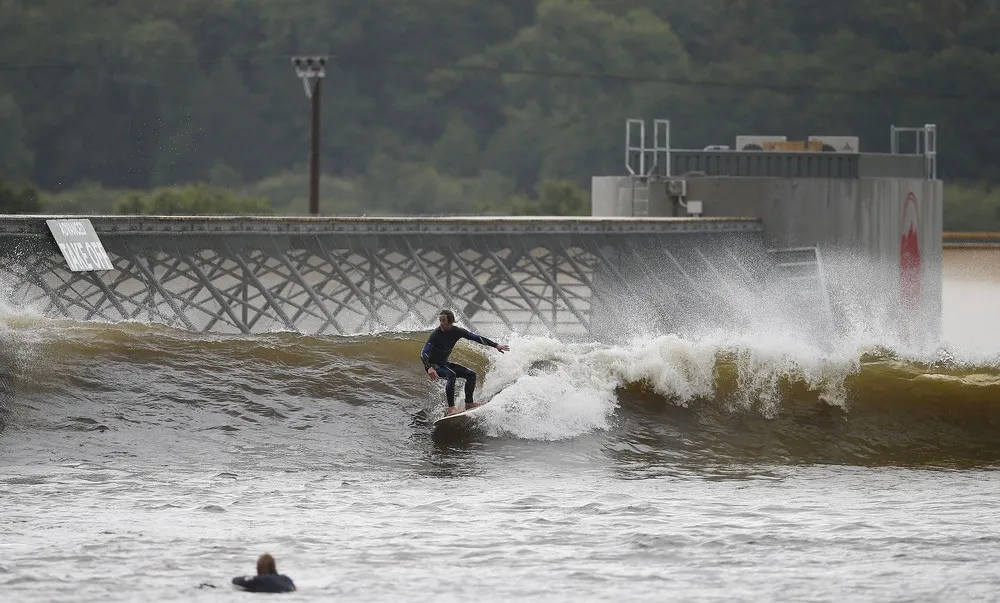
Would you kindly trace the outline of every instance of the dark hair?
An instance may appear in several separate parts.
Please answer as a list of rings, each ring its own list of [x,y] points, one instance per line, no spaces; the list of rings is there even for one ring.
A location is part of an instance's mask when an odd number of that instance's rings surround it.
[[[448,322],[452,324],[455,323],[455,316],[452,310],[447,309],[443,309],[439,312],[439,316],[445,316],[448,318]]]
[[[277,574],[276,563],[272,555],[265,553],[260,556],[257,561],[257,571],[258,575],[262,575]]]

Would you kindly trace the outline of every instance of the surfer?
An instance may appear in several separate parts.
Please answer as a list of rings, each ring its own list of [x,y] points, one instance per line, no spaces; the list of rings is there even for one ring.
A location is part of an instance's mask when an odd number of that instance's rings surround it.
[[[439,326],[432,331],[421,352],[421,358],[426,373],[432,381],[436,381],[439,377],[447,379],[446,390],[448,408],[446,414],[450,415],[459,412],[455,405],[455,383],[457,378],[465,379],[465,410],[480,406],[472,401],[476,385],[477,375],[473,370],[448,360],[455,344],[463,338],[494,348],[502,353],[509,350],[509,346],[499,344],[487,338],[455,325],[455,315],[451,310],[445,309],[439,313]]]
[[[292,580],[288,576],[277,573],[276,563],[272,555],[265,553],[260,556],[257,561],[257,575],[253,577],[240,576],[233,578],[232,583],[237,586],[247,591],[253,592],[272,593],[294,592],[296,588]]]

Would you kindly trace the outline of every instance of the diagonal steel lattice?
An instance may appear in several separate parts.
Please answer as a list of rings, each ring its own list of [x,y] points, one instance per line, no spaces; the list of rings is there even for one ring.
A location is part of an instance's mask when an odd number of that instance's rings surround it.
[[[0,220],[0,282],[8,306],[33,308],[46,315],[88,321],[141,321],[201,332],[244,333],[291,331],[314,334],[351,335],[388,331],[422,330],[435,323],[440,308],[452,308],[467,327],[481,331],[592,337],[617,316],[643,316],[646,323],[671,328],[692,319],[711,320],[711,309],[724,305],[727,287],[758,282],[765,257],[761,223],[755,219],[585,218],[319,218],[89,217],[109,254],[115,270],[71,273],[45,225],[45,217],[6,217]]]

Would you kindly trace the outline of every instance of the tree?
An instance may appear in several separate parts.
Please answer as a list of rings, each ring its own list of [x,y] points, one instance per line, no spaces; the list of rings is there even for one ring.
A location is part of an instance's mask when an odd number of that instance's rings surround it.
[[[983,183],[979,183],[972,185],[949,185],[945,187],[944,200],[944,231],[987,231],[1000,232],[1000,190]]]
[[[540,186],[538,200],[519,198],[514,200],[512,213],[516,215],[578,216],[591,215],[591,206],[589,194],[574,182],[563,180],[547,180]]]
[[[669,25],[646,9],[637,8],[618,15],[600,10],[588,0],[543,0],[538,7],[537,21],[493,54],[498,61],[507,62],[526,72],[565,72],[585,74],[581,77],[538,77],[529,73],[505,76],[507,100],[515,108],[508,111],[508,122],[489,144],[491,155],[518,155],[541,145],[538,165],[528,165],[520,169],[537,169],[536,180],[576,176],[582,183],[595,173],[618,173],[623,170],[620,161],[623,143],[620,131],[626,118],[644,116],[651,106],[669,104],[679,91],[670,85],[642,82],[645,73],[663,79],[688,77],[688,58]],[[586,74],[620,74],[627,78],[590,77]],[[522,122],[514,126],[512,116]]]
[[[244,214],[271,214],[270,207],[266,199],[241,197],[230,191],[212,188],[205,185],[159,188],[148,193],[140,192],[131,192],[124,195],[116,204],[115,213],[126,214],[181,215]]]
[[[889,124],[940,126],[940,174],[972,182],[996,182],[1000,173],[990,158],[1000,153],[993,102],[1000,92],[1000,9],[994,0],[542,0],[354,0],[339,2],[244,0],[208,0],[85,2],[6,0],[0,13],[4,55],[0,66],[0,173],[57,195],[88,181],[105,188],[91,209],[107,208],[106,190],[144,190],[209,181],[245,190],[266,182],[290,211],[299,204],[290,177],[308,157],[310,106],[287,60],[292,54],[327,53],[331,58],[323,85],[322,168],[334,188],[329,207],[339,210],[434,211],[508,208],[511,202],[479,189],[486,182],[511,183],[521,197],[535,197],[545,180],[567,180],[585,188],[593,174],[624,174],[622,128],[627,117],[671,119],[673,147],[731,144],[736,134],[843,134],[860,136],[863,150],[887,151]],[[62,196],[57,202],[73,208],[83,201]],[[478,200],[456,201],[474,190]]]
[[[0,178],[0,213],[11,214],[26,214],[39,213],[40,209],[39,199],[35,191],[32,187],[24,187],[18,188],[11,184]]]
[[[21,112],[13,95],[9,94],[0,97],[0,177],[6,177],[13,180],[26,180],[35,158],[25,143],[25,129]]]
[[[468,124],[460,117],[456,116],[449,122],[442,135],[431,149],[431,156],[435,165],[441,172],[452,176],[467,177],[478,172],[481,163],[479,145],[476,134]]]

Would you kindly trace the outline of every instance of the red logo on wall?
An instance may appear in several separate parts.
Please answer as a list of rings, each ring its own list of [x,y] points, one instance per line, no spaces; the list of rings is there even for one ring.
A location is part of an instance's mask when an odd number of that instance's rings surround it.
[[[921,260],[919,242],[919,215],[917,198],[913,192],[909,192],[904,203],[902,214],[900,249],[900,286],[902,300],[905,307],[912,309],[919,307],[919,303],[921,288],[921,280],[920,276]]]

